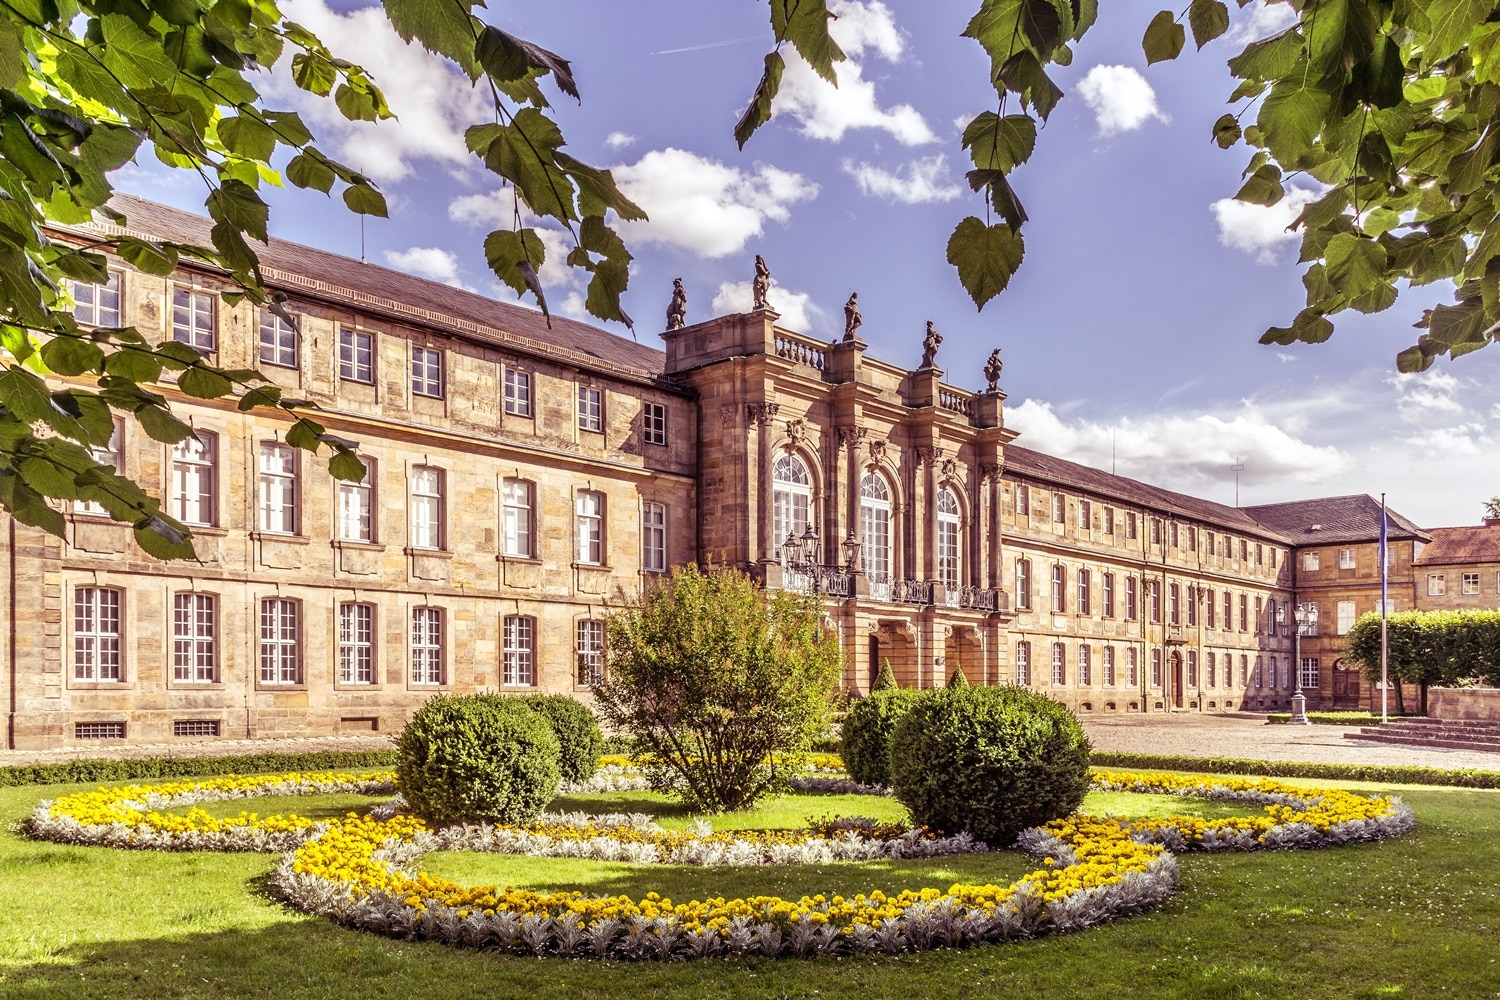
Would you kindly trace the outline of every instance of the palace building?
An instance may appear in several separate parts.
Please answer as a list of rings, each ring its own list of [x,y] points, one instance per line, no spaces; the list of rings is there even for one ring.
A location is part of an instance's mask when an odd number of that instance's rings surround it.
[[[168,512],[193,528],[198,562],[161,563],[136,548],[131,530],[84,503],[69,506],[62,540],[6,518],[0,552],[12,585],[0,611],[11,639],[4,659],[9,747],[393,731],[431,694],[485,690],[565,692],[585,698],[604,667],[604,616],[674,566],[693,561],[742,567],[768,587],[817,592],[844,651],[844,688],[862,694],[886,660],[903,686],[942,687],[960,668],[971,684],[1019,683],[1050,693],[1080,713],[1265,710],[1285,707],[1299,678],[1312,707],[1367,704],[1372,694],[1340,661],[1340,636],[1379,600],[1379,504],[1364,496],[1235,509],[1024,449],[1006,426],[996,358],[979,393],[945,381],[932,332],[916,371],[867,356],[856,330],[832,345],[781,327],[767,308],[664,331],[661,351],[598,329],[347,258],[273,239],[261,256],[266,285],[287,295],[294,325],[248,302],[224,302],[225,278],[187,263],[165,279],[113,262],[108,283],[73,288],[80,321],[189,343],[224,368],[251,368],[319,408],[315,419],[358,444],[368,472],[360,484],[333,480],[320,459],[287,445],[284,415],[160,388],[197,435],[176,447],[156,443],[128,419],[98,456],[161,497]],[[1392,607],[1430,606],[1440,534],[1391,517]],[[208,243],[208,219],[123,196],[124,227],[101,223],[59,238],[101,234]],[[1479,586],[1500,586],[1500,524],[1441,549],[1444,561],[1474,561]],[[1298,664],[1291,608],[1315,603],[1319,620],[1304,627]],[[1449,593],[1470,588],[1469,569],[1450,569]]]

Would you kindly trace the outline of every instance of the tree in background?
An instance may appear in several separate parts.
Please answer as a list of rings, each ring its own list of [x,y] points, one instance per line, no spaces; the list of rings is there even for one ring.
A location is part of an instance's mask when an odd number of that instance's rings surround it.
[[[692,808],[715,812],[745,808],[780,786],[822,730],[831,694],[838,680],[841,658],[836,638],[824,628],[816,596],[762,592],[745,574],[729,569],[700,570],[692,564],[675,570],[665,587],[640,595],[608,618],[606,679],[593,690],[598,711],[609,726],[634,736],[652,787],[680,795]]]
[[[1428,686],[1455,686],[1476,680],[1500,687],[1500,611],[1412,611],[1395,612],[1387,616],[1387,662],[1390,679],[1419,686],[1420,711],[1426,713]],[[1381,679],[1381,618],[1376,612],[1359,617],[1347,638],[1346,657],[1360,664],[1364,676],[1374,683]],[[1396,689],[1399,710],[1404,711],[1399,684]]]
[[[1500,519],[1500,495],[1496,495],[1483,502],[1484,512],[1485,519]]]

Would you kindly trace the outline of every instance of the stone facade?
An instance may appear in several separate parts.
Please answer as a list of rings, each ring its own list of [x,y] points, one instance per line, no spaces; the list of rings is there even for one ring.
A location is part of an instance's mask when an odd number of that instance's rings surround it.
[[[1041,454],[1014,443],[999,387],[976,394],[948,382],[935,363],[912,370],[871,358],[857,338],[829,345],[780,326],[766,309],[667,331],[662,353],[594,328],[275,240],[261,257],[269,286],[287,295],[297,329],[282,328],[254,304],[223,302],[221,278],[185,267],[166,280],[118,266],[119,315],[86,317],[105,325],[135,325],[148,339],[193,338],[224,368],[257,368],[289,394],[317,405],[316,420],[358,443],[371,468],[364,491],[332,480],[316,456],[282,448],[290,423],[276,412],[190,398],[169,382],[161,389],[204,444],[191,454],[148,439],[133,421],[120,421],[117,464],[193,526],[199,562],[164,565],[138,551],[128,529],[74,505],[63,540],[10,521],[0,539],[11,596],[0,608],[8,633],[9,747],[394,730],[435,691],[558,691],[586,698],[603,617],[673,565],[696,561],[744,568],[768,587],[818,591],[845,653],[844,688],[863,694],[887,660],[903,686],[942,687],[960,668],[971,684],[1024,683],[1084,713],[1260,710],[1286,707],[1295,684],[1291,606],[1317,603],[1321,624],[1300,639],[1312,707],[1340,705],[1362,693],[1336,670],[1344,626],[1378,600],[1377,523],[1364,496],[1237,510]],[[1424,606],[1417,586],[1427,534],[1397,517],[1392,535],[1392,605]],[[126,199],[133,234],[206,243],[206,219]]]

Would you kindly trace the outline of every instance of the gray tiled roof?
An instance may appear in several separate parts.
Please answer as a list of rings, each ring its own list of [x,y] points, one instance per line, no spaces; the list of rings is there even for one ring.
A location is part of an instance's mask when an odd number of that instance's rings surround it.
[[[1379,500],[1367,494],[1320,498],[1243,508],[1246,514],[1282,533],[1300,545],[1310,545],[1379,540],[1381,508]],[[1388,534],[1391,539],[1414,538],[1425,541],[1429,538],[1428,533],[1402,515],[1388,509]]]
[[[581,322],[553,314],[550,328],[540,312],[384,267],[272,237],[268,247],[251,242],[261,261],[266,284],[274,288],[368,311],[384,311],[413,322],[490,344],[543,355],[558,355],[573,363],[643,378],[661,374],[666,360],[662,351]],[[126,231],[154,239],[209,245],[209,218],[121,193],[110,203],[127,217]]]

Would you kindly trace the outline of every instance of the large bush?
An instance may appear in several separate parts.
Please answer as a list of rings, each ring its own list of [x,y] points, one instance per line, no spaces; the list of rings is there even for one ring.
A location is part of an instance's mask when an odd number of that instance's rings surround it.
[[[478,695],[435,697],[422,706],[404,728],[397,742],[397,786],[415,813],[437,824],[480,821],[522,823],[533,821],[557,791],[560,775],[558,740],[549,721],[520,700]]]
[[[844,722],[841,752],[849,777],[860,783],[871,785],[888,785],[891,741],[897,724],[922,694],[916,690],[887,689],[876,691],[852,706]]]
[[[693,565],[677,569],[664,587],[646,591],[609,618],[607,679],[594,690],[598,710],[610,727],[633,734],[653,787],[678,794],[694,808],[710,811],[741,809],[784,784],[798,757],[823,731],[842,659],[834,636],[823,628],[821,607],[816,596],[761,592],[745,574],[723,568],[706,574]]]
[[[899,721],[892,736],[890,774],[894,796],[908,808],[915,822],[945,833],[966,832],[996,847],[1011,844],[1021,830],[1070,814],[1079,807],[1088,789],[1090,745],[1076,717],[1058,702],[1020,687],[952,687],[928,693],[916,701]]]
[[[1388,670],[1391,680],[1419,686],[1419,712],[1426,713],[1428,686],[1453,686],[1476,679],[1492,686],[1500,686],[1500,610],[1465,610],[1423,611],[1411,610],[1390,613],[1387,617]],[[1361,665],[1365,679],[1377,683],[1381,677],[1380,644],[1380,614],[1368,612],[1355,622],[1346,639],[1346,658]],[[1402,684],[1393,684],[1398,710],[1405,711]]]
[[[595,775],[604,745],[604,738],[596,717],[589,707],[578,700],[566,695],[527,695],[520,700],[548,720],[558,740],[560,751],[559,759],[562,779],[578,783]]]

